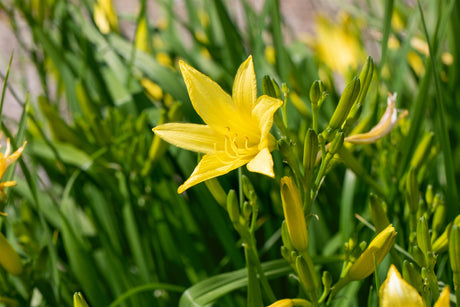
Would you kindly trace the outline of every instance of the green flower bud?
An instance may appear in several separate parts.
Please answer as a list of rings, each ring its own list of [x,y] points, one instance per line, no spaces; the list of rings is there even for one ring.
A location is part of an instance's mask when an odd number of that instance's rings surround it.
[[[356,76],[346,87],[332,116],[329,122],[328,128],[332,130],[338,129],[342,124],[347,117],[359,93],[360,89],[360,81]]]
[[[318,137],[316,133],[313,129],[308,129],[308,130],[305,137],[304,147],[303,162],[305,173],[305,175],[310,177],[311,179],[312,174],[312,170],[313,170],[316,163],[316,160],[319,148],[318,145]]]
[[[433,205],[434,196],[433,191],[433,187],[430,183],[427,187],[425,195],[425,199],[428,206],[428,207],[432,207]]]
[[[262,80],[262,94],[270,96],[279,99],[281,99],[281,94],[280,89],[278,85],[274,79],[267,75],[265,75]]]
[[[443,230],[446,216],[447,212],[447,209],[445,204],[439,194],[437,194],[434,199],[433,204],[434,208],[434,212],[432,224],[432,240],[437,237],[439,233]]]
[[[230,219],[233,223],[237,223],[239,220],[240,215],[239,210],[239,206],[237,196],[235,190],[231,189],[228,193],[227,198],[227,209]]]
[[[377,266],[378,266],[391,249],[393,245],[395,240],[396,234],[394,227],[390,224],[374,238],[366,249],[356,261],[352,265],[348,273],[349,278],[352,280],[359,280],[363,279],[367,277],[374,272],[375,267],[374,260]]]
[[[252,204],[256,202],[257,197],[253,186],[249,179],[246,175],[242,175],[242,178],[243,192],[245,196],[250,202]]]
[[[251,216],[253,208],[252,207],[249,203],[248,201],[244,201],[243,206],[243,215],[246,221],[248,221],[250,216]]]
[[[322,283],[325,289],[330,289],[331,286],[333,281],[332,278],[331,274],[327,271],[323,271],[322,279]]]
[[[370,215],[373,222],[378,233],[380,232],[387,227],[390,223],[388,219],[387,214],[385,208],[385,203],[374,194],[372,192],[370,195]]]
[[[338,132],[332,141],[330,146],[329,149],[329,153],[332,155],[336,154],[341,148],[343,144],[344,140],[344,133],[342,132]]]
[[[303,207],[300,194],[292,178],[290,177],[283,177],[281,180],[281,195],[283,207],[283,210],[290,238],[294,248],[299,251],[305,251],[308,247],[308,235],[306,223],[303,210]]]
[[[457,225],[453,225],[449,236],[449,254],[451,265],[452,270],[454,275],[454,282],[456,291],[457,291],[459,286],[460,286],[460,227]]]
[[[291,253],[288,247],[284,246],[281,246],[281,254],[282,256],[286,261],[290,262],[291,256],[290,258]]]
[[[283,244],[286,247],[290,250],[293,250],[294,248],[292,244],[292,242],[290,238],[287,226],[285,219],[282,223],[281,228],[281,236]]]
[[[5,270],[11,274],[15,275],[19,275],[23,272],[23,267],[21,259],[16,251],[2,233],[0,231],[0,264]]]
[[[421,249],[418,245],[414,245],[412,249],[411,253],[416,263],[421,267],[425,267],[427,264],[426,260],[425,255]]]
[[[359,77],[361,88],[358,97],[357,97],[355,106],[361,105],[363,102],[366,96],[371,82],[373,77],[374,67],[373,59],[369,56],[360,73]]]
[[[88,305],[85,300],[83,296],[80,292],[75,292],[73,298],[73,303],[74,307],[88,307]]]
[[[428,226],[426,219],[422,216],[418,221],[417,224],[417,228],[416,232],[417,236],[417,243],[424,255],[427,256],[428,252],[432,252],[431,241]]]
[[[431,133],[426,133],[416,149],[410,163],[411,167],[415,169],[416,170],[418,170],[422,164],[426,161],[429,154],[431,150],[434,137],[434,132],[429,132]]]
[[[416,214],[419,204],[419,193],[416,172],[414,168],[410,168],[408,175],[407,173],[406,184],[407,201],[409,206],[410,213],[412,214]]]
[[[325,96],[323,89],[323,83],[319,80],[315,80],[311,86],[309,94],[311,103],[313,107],[319,107],[324,100]]]
[[[413,263],[406,260],[403,263],[403,271],[402,269],[404,279],[421,293],[423,290],[423,280],[414,263]]]
[[[317,301],[317,294],[316,292],[319,286],[318,280],[312,263],[310,259],[306,259],[302,256],[298,256],[295,263],[297,272],[300,280],[306,291],[309,295],[312,301]]]

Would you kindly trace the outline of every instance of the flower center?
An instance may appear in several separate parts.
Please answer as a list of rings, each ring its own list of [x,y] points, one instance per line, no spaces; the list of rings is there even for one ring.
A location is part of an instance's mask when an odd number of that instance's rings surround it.
[[[245,135],[240,135],[236,132],[232,132],[230,128],[226,127],[227,132],[224,135],[224,142],[220,144],[215,143],[214,146],[216,156],[219,161],[223,163],[227,163],[241,158],[248,155],[252,151],[258,147],[254,147],[255,143],[250,141],[249,137]]]

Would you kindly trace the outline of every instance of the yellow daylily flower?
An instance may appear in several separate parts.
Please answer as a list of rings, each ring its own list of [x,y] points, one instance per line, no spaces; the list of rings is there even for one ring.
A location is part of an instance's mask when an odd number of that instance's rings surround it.
[[[403,279],[401,275],[394,265],[391,265],[387,275],[387,278],[381,286],[379,292],[379,299],[381,307],[423,307],[425,306],[421,297],[417,290]]]
[[[205,154],[189,178],[178,189],[178,193],[182,193],[192,186],[209,179],[225,174],[246,164],[249,171],[257,172],[274,178],[273,160],[270,152],[275,148],[275,138],[269,133],[273,123],[273,115],[282,104],[281,100],[264,95],[257,98],[256,78],[253,66],[252,55],[242,63],[236,75],[233,86],[232,96],[228,95],[217,83],[182,61],[178,62],[193,106],[206,125],[185,123],[169,123],[157,126],[153,130],[156,134],[166,141],[176,146],[189,150]]]
[[[97,26],[102,33],[105,34],[109,33],[111,30],[117,32],[118,32],[118,18],[115,12],[114,6],[113,5],[112,0],[98,0],[94,5],[94,20]]]
[[[4,153],[0,153],[0,179],[3,177],[5,172],[7,168],[19,158],[23,151],[27,142],[23,142],[25,143],[13,153],[10,156],[11,147],[10,140],[8,137],[7,142],[7,144],[6,149]],[[5,182],[0,182],[0,199],[5,197],[5,195],[4,188],[13,186],[17,185],[15,181],[7,181]]]
[[[402,118],[408,115],[408,111],[404,110],[398,117],[396,106],[396,93],[389,95],[387,102],[387,107],[378,124],[372,128],[369,132],[365,133],[348,136],[343,141],[356,144],[368,144],[376,142],[379,139],[387,135],[396,125]]]

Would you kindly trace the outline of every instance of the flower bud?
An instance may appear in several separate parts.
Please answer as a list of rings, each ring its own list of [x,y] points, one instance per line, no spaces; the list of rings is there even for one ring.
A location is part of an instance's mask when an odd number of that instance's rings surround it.
[[[419,193],[417,180],[416,176],[416,172],[414,168],[410,168],[409,172],[407,175],[406,181],[406,185],[407,201],[409,206],[409,210],[411,214],[416,214],[419,204]]]
[[[22,262],[19,256],[4,235],[0,231],[0,264],[5,270],[11,274],[16,275],[20,275],[23,270]]]
[[[355,107],[362,104],[366,96],[371,82],[373,77],[374,67],[373,59],[369,56],[366,61],[360,73],[359,78],[361,87],[359,93],[359,94],[356,100],[356,104],[353,106]],[[353,108],[351,112],[353,112]]]
[[[386,211],[384,207],[384,202],[375,195],[376,194],[371,193],[370,198],[370,215],[376,229],[376,232],[380,232],[387,227],[390,223],[388,219]]]
[[[80,292],[75,292],[73,297],[73,301],[74,307],[88,307],[88,305],[85,300],[83,296]]]
[[[347,117],[359,93],[360,89],[360,81],[356,76],[346,87],[332,116],[329,122],[328,128],[332,130],[338,129],[342,124]]]
[[[294,248],[299,251],[305,251],[308,247],[308,233],[300,194],[292,178],[286,176],[281,179],[281,195],[283,207],[283,210],[290,238]]]
[[[422,216],[419,220],[418,219],[416,232],[417,238],[417,243],[424,255],[427,255],[427,253],[432,251],[431,243],[428,226],[426,219]]]
[[[437,194],[434,198],[433,204],[434,208],[434,212],[432,224],[432,233],[433,231],[432,237],[435,239],[438,235],[443,229],[445,225],[445,220],[447,212],[447,209],[445,204],[439,194]]]
[[[310,259],[306,259],[302,256],[298,256],[295,263],[298,274],[302,284],[312,300],[316,302],[317,296],[316,292],[319,287],[319,282],[317,278],[316,272],[314,270],[313,264]]]
[[[287,226],[285,219],[282,223],[281,228],[281,235],[282,241],[284,246],[290,250],[293,250],[294,248],[292,244],[292,242],[290,238]]]
[[[267,75],[265,75],[262,80],[262,93],[269,96],[274,98],[281,99],[281,93],[280,89],[278,85],[274,79]]]
[[[311,86],[309,94],[311,103],[313,107],[320,107],[325,98],[325,92],[323,89],[323,85],[322,81],[318,80],[315,80]]]
[[[308,301],[303,299],[296,298],[294,299],[285,299],[279,300],[272,304],[267,307],[292,307],[296,306],[303,307],[309,307],[313,305]]]
[[[145,16],[142,16],[139,21],[137,28],[135,39],[135,48],[141,51],[148,52],[152,51],[151,50],[151,46],[150,42],[149,33],[147,22]]]
[[[240,215],[239,214],[239,206],[236,193],[235,190],[231,189],[228,193],[227,198],[227,209],[230,219],[233,223],[237,223],[239,220]]]
[[[255,192],[254,188],[251,182],[247,176],[243,175],[242,174],[242,178],[243,192],[245,196],[250,202],[252,204],[256,202],[257,196]]]
[[[450,232],[448,245],[449,247],[449,256],[451,264],[451,266],[454,276],[454,284],[456,284],[456,287],[460,286],[460,227],[457,225],[453,225]]]
[[[417,270],[414,263],[413,263],[406,260],[403,263],[403,270],[402,268],[404,280],[405,279],[406,280],[414,287],[420,292],[423,290],[423,282],[422,278],[420,274]]]
[[[312,175],[312,171],[315,165],[318,151],[319,150],[318,143],[318,137],[316,133],[313,129],[308,129],[308,130],[305,137],[304,146],[303,162],[305,174],[306,176],[310,176]]]
[[[352,280],[358,280],[363,279],[373,273],[375,268],[374,263],[378,266],[390,250],[393,245],[395,240],[396,234],[394,227],[390,224],[374,238],[364,252],[360,256],[352,265],[348,273],[349,278]]]
[[[342,132],[338,132],[332,141],[330,146],[329,149],[329,153],[333,155],[337,153],[341,148],[343,144],[344,140],[344,133]]]
[[[417,306],[423,307],[425,306],[423,301],[420,295],[417,290],[404,280],[394,265],[391,265],[387,275],[386,279],[381,286],[379,292],[379,297],[380,307],[408,306],[419,307]]]
[[[419,169],[421,165],[425,162],[431,150],[434,137],[434,132],[429,132],[431,133],[426,133],[417,147],[412,158],[410,163],[411,167],[417,170]]]
[[[325,289],[330,289],[331,286],[333,281],[332,278],[331,274],[327,271],[323,271],[322,279],[322,283]]]

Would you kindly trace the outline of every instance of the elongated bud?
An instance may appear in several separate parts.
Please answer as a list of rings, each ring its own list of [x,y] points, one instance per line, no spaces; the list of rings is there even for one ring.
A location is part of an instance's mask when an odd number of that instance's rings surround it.
[[[436,254],[441,253],[446,251],[448,247],[448,242],[450,234],[452,227],[452,225],[456,225],[460,227],[460,215],[458,215],[454,220],[454,221],[448,224],[445,230],[434,242],[432,248],[433,246],[433,252]]]
[[[318,144],[318,137],[316,133],[313,129],[308,129],[308,130],[305,137],[304,148],[303,162],[305,173],[305,175],[311,174],[312,171],[315,165],[316,161],[317,154],[319,149]]]
[[[247,176],[243,175],[242,178],[243,192],[245,196],[250,202],[251,204],[256,201],[257,197],[253,186],[251,182]]]
[[[356,76],[346,87],[332,116],[329,122],[328,128],[331,130],[334,130],[339,128],[347,117],[359,93],[360,89],[360,81]]]
[[[243,215],[246,221],[248,221],[253,211],[253,207],[250,205],[248,201],[244,201],[243,206]]]
[[[142,16],[139,21],[136,33],[135,40],[135,48],[142,51],[146,52],[150,52],[152,50],[151,49],[148,26],[145,16]]]
[[[403,263],[403,268],[402,270],[404,279],[410,283],[408,284],[410,284],[418,290],[416,291],[422,292],[423,288],[423,281],[419,271],[418,272],[414,264],[415,263],[413,263],[406,260]]]
[[[11,274],[16,275],[20,275],[23,270],[22,262],[19,256],[4,235],[0,231],[0,265],[2,265],[5,270]]]
[[[388,219],[386,211],[384,207],[385,203],[375,195],[376,194],[371,193],[370,198],[370,215],[376,229],[376,232],[380,232],[387,227],[390,223]]]
[[[73,298],[73,303],[74,307],[89,307],[85,300],[83,296],[80,292],[75,292]]]
[[[426,133],[421,141],[417,147],[411,160],[410,165],[416,170],[418,170],[423,163],[424,162],[425,162],[431,150],[434,137],[434,132],[429,132],[431,133]]]
[[[425,195],[425,200],[429,208],[433,206],[434,196],[433,187],[430,183],[427,187]]]
[[[316,292],[319,286],[316,274],[314,270],[313,264],[302,256],[298,256],[296,259],[296,269],[302,284],[312,300],[315,301],[317,296]]]
[[[323,85],[322,81],[318,80],[315,80],[311,86],[309,94],[311,103],[313,107],[320,107],[325,98],[326,95],[324,90],[323,89]]]
[[[331,286],[333,281],[332,278],[331,274],[327,271],[324,271],[322,277],[322,283],[325,289],[330,289]]]
[[[341,149],[344,142],[344,133],[342,132],[338,132],[340,133],[337,133],[333,140],[332,139],[331,145],[329,148],[329,153],[333,155],[335,154]]]
[[[411,214],[415,214],[417,212],[419,204],[419,193],[417,180],[416,176],[416,172],[414,168],[411,168],[407,176],[406,181],[406,186],[407,200],[409,207],[409,209]]]
[[[426,219],[422,216],[418,221],[417,224],[417,228],[416,232],[417,236],[417,243],[420,248],[425,255],[427,255],[427,253],[432,251],[431,243],[428,226]]]
[[[441,232],[444,227],[445,220],[447,212],[447,210],[446,206],[444,202],[439,194],[437,194],[434,198],[433,204],[434,208],[434,214],[432,224],[432,229],[433,233],[432,238],[436,238],[440,232]]]
[[[262,80],[262,94],[270,96],[279,99],[281,99],[281,93],[280,89],[278,85],[274,79],[267,75],[265,75]]]
[[[353,264],[350,269],[348,275],[351,280],[358,280],[363,279],[373,273],[375,268],[374,263],[374,259],[377,266],[378,266],[393,246],[395,240],[396,234],[394,227],[390,224],[389,226],[382,231],[374,238],[366,249],[361,255]]]
[[[233,223],[237,223],[239,220],[240,215],[239,210],[239,206],[236,193],[235,190],[231,189],[228,193],[227,198],[227,209],[230,219]]]
[[[371,56],[369,56],[366,61],[361,71],[359,76],[360,84],[360,89],[358,97],[357,97],[355,106],[361,105],[363,102],[366,96],[371,82],[373,77],[374,67],[374,65],[373,60]]]
[[[293,247],[299,251],[305,251],[308,247],[308,236],[305,218],[304,216],[303,207],[300,194],[292,178],[284,176],[281,180],[281,195],[284,214],[289,234]]]
[[[452,270],[454,275],[454,282],[456,291],[460,290],[458,287],[460,286],[460,227],[457,225],[453,225],[449,237],[449,254],[451,265]]]
[[[425,255],[421,249],[418,245],[414,245],[412,248],[412,249],[411,253],[416,263],[421,267],[423,267],[427,265],[427,263]]]
[[[382,307],[408,306],[417,307],[423,307],[425,306],[423,301],[417,290],[404,280],[394,265],[391,265],[387,275],[386,280],[382,284],[379,291],[379,306]]]

